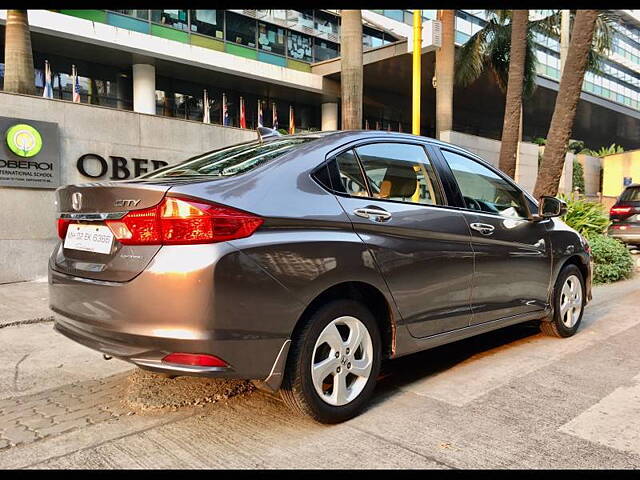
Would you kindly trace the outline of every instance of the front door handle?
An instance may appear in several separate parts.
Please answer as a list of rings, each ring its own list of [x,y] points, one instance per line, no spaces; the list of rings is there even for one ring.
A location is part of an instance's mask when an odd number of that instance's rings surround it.
[[[387,211],[382,209],[374,208],[358,208],[353,211],[354,214],[360,217],[365,218],[377,222],[383,222],[391,219],[392,215]]]
[[[470,226],[473,229],[479,232],[484,235],[490,235],[494,233],[495,228],[493,225],[482,223],[471,223]]]

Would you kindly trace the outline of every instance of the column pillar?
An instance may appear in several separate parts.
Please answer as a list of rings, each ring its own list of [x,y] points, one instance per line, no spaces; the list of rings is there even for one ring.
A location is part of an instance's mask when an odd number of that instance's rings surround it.
[[[133,72],[133,107],[135,112],[152,114],[156,114],[155,81],[155,66],[148,64],[134,64],[132,68]]]
[[[321,107],[321,131],[329,131],[338,130],[338,104],[335,102],[329,102],[327,103],[323,103]]]

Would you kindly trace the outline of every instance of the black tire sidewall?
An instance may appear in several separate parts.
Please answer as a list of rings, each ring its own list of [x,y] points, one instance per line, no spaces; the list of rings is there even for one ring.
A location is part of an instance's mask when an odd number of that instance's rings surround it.
[[[309,319],[310,323],[309,328],[304,330],[303,335],[296,340],[301,343],[296,367],[296,373],[299,377],[303,395],[308,405],[313,411],[316,418],[325,423],[337,423],[353,417],[366,405],[374,390],[381,363],[381,343],[378,325],[372,313],[363,305],[353,300],[336,300],[327,304],[314,313]],[[330,322],[341,316],[353,316],[362,322],[368,331],[373,343],[373,363],[371,373],[366,385],[358,397],[348,404],[341,406],[332,406],[323,401],[316,391],[311,376],[311,367],[314,348],[319,335]]]
[[[583,275],[579,268],[572,264],[563,267],[556,281],[554,288],[554,318],[553,320],[557,329],[561,336],[565,337],[572,336],[579,328],[584,313],[585,299],[585,284]],[[579,278],[582,290],[582,307],[578,320],[572,328],[567,328],[562,321],[560,310],[561,292],[566,279],[571,275],[575,275]]]

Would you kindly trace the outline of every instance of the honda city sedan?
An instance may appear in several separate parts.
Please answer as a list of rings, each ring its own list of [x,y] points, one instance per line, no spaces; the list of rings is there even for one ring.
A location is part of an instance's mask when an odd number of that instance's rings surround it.
[[[251,379],[261,388],[279,393],[289,407],[322,423],[338,423],[359,414],[372,395],[382,362],[517,323],[536,321],[546,334],[567,338],[577,331],[591,291],[590,249],[585,239],[558,218],[567,208],[560,200],[546,196],[539,203],[500,171],[465,149],[429,138],[381,131],[345,131],[283,136],[274,133],[253,141],[215,150],[131,180],[65,186],[56,190],[59,240],[49,261],[50,302],[58,332],[107,356],[123,359],[140,367],[165,374]]]

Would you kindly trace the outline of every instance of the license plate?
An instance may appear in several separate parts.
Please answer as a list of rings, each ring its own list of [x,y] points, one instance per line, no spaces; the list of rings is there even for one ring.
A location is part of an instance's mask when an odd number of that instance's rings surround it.
[[[93,225],[71,224],[68,228],[64,243],[64,248],[104,254],[110,254],[114,237],[109,227],[102,225]]]

